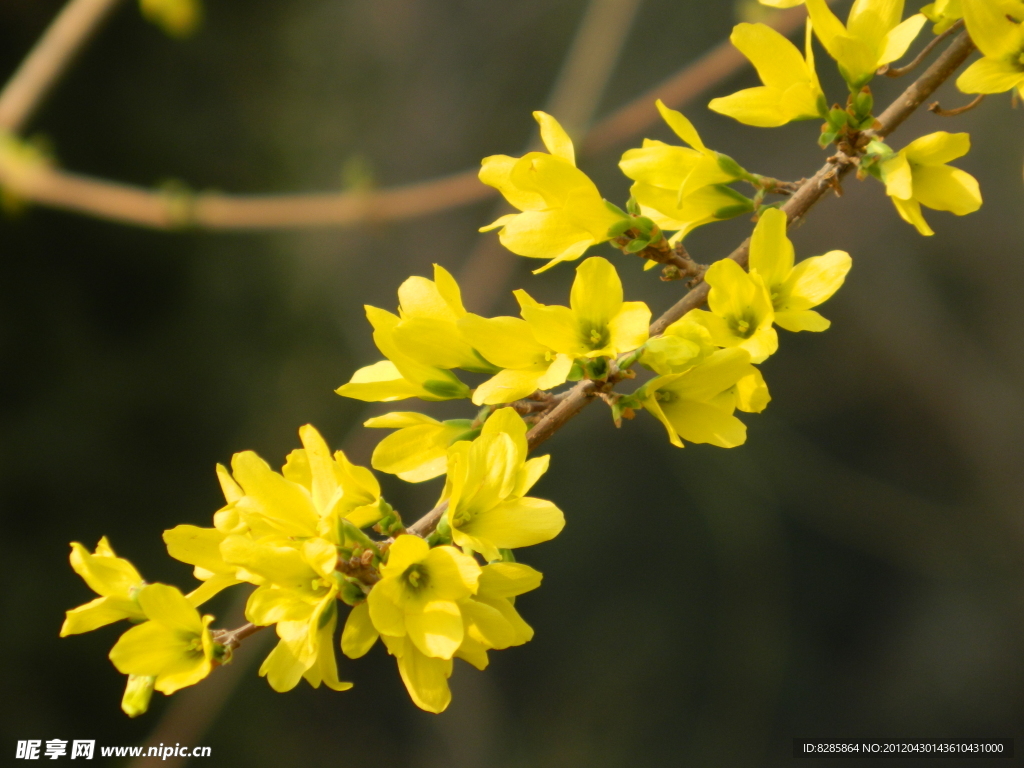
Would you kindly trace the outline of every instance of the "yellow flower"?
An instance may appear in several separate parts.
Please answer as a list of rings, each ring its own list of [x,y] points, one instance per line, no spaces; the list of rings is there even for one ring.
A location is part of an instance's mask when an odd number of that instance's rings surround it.
[[[738,24],[729,39],[755,66],[763,86],[743,90],[726,97],[713,99],[707,106],[712,110],[731,117],[744,124],[762,127],[777,127],[793,121],[821,118],[827,116],[827,104],[816,74],[813,55],[811,27],[808,21],[805,40],[806,60],[800,53],[796,46],[780,33],[765,24]]]
[[[823,0],[805,0],[815,33],[829,54],[838,62],[840,71],[851,89],[859,89],[872,79],[877,69],[902,57],[917,36],[927,20],[922,14],[916,14],[901,22],[905,0],[856,0],[851,9],[845,27]]]
[[[778,346],[777,331],[772,327],[775,317],[771,299],[761,275],[747,273],[734,260],[726,258],[713,263],[704,277],[711,289],[708,296],[709,311],[693,309],[686,316],[707,328],[714,344],[720,347],[740,347],[748,352],[753,363],[760,363],[776,351]]]
[[[645,139],[642,148],[627,150],[618,165],[625,175],[636,182],[631,188],[631,194],[640,206],[642,214],[652,219],[664,231],[678,230],[670,239],[671,243],[679,242],[693,229],[710,222],[729,218],[754,209],[750,200],[725,185],[748,175],[734,160],[707,148],[692,124],[681,112],[669,109],[659,99],[656,104],[664,120],[688,146],[680,147]]]
[[[762,5],[782,9],[796,7],[803,4],[805,0],[759,0]]]
[[[154,688],[168,696],[181,688],[195,684],[207,676],[212,669],[215,656],[215,648],[208,626],[214,617],[201,615],[176,588],[161,584],[150,584],[139,591],[138,601],[148,621],[127,631],[116,643],[109,655],[116,668],[124,674],[155,678]]]
[[[691,312],[684,317],[668,326],[662,335],[648,341],[640,358],[641,363],[659,374],[681,373],[697,365],[717,349],[707,328],[695,319]]]
[[[457,442],[449,450],[449,468],[447,481],[441,500],[449,503],[444,517],[450,529],[454,545],[480,552],[488,562],[500,559],[500,550],[529,546],[553,539],[564,527],[564,515],[551,501],[524,496],[548,468],[549,456],[527,460],[526,425],[511,407],[495,412],[484,425],[480,437],[472,442]]]
[[[483,671],[488,664],[487,651],[493,649],[499,650],[524,644],[533,638],[534,631],[521,617],[513,605],[515,597],[539,587],[542,577],[538,571],[526,565],[513,562],[496,562],[482,567],[477,593],[459,602],[466,625],[466,632],[463,643],[455,655]]]
[[[550,259],[549,263],[534,272],[542,272],[560,262],[579,258],[589,247],[607,241],[609,228],[621,220],[623,216],[607,206],[593,182],[576,167],[572,141],[553,117],[540,111],[532,113],[540,126],[541,138],[549,153],[531,152],[519,159],[503,155],[490,156],[483,160],[479,177],[482,182],[499,190],[508,202],[522,213],[504,215],[479,231],[484,232],[500,228],[499,239],[506,248],[521,256]]]
[[[445,269],[434,264],[435,281],[417,276],[408,278],[398,289],[400,321],[393,331],[394,343],[402,354],[423,365],[444,369],[460,368],[469,371],[494,374],[496,368],[480,357],[462,337],[458,323],[467,313],[462,303],[460,290],[455,280]]]
[[[86,632],[125,619],[136,621],[145,620],[145,614],[137,599],[139,592],[146,584],[135,568],[128,560],[116,556],[107,539],[102,537],[91,555],[81,543],[73,542],[70,558],[71,566],[83,579],[90,588],[100,596],[90,602],[66,612],[66,618],[60,633],[60,637]]]
[[[322,682],[334,690],[347,690],[352,684],[339,681],[333,649],[333,636],[337,618],[337,585],[333,577],[338,554],[335,545],[321,538],[298,540],[268,537],[255,541],[246,536],[233,535],[226,538],[220,548],[225,560],[243,569],[259,587],[250,596],[246,608],[246,618],[254,624],[262,626],[274,624],[280,641],[261,666],[259,674],[265,676],[273,689],[280,692],[290,690],[304,677],[315,689]]]
[[[449,371],[439,367],[421,363],[401,351],[395,340],[395,331],[401,319],[390,312],[371,306],[365,306],[367,317],[374,329],[373,337],[376,345],[387,359],[355,371],[350,382],[335,390],[339,395],[365,401],[392,401],[415,397],[430,401],[439,401],[470,397],[470,389]]]
[[[202,6],[199,0],[140,0],[140,9],[144,17],[153,23],[158,25],[169,35],[175,37],[186,37],[195,31],[202,19]]]
[[[256,539],[270,535],[301,538],[322,537],[340,545],[343,538],[340,528],[344,519],[359,528],[372,525],[384,516],[388,507],[381,497],[379,483],[368,469],[351,464],[341,450],[332,454],[315,427],[306,424],[299,432],[304,448],[291,453],[281,475],[275,472],[255,452],[247,451],[233,455],[232,464],[234,478],[245,494],[234,503],[233,510]]]
[[[394,412],[364,421],[364,427],[397,429],[375,447],[371,461],[374,469],[396,475],[405,482],[418,483],[440,476],[447,471],[447,453],[450,445],[460,439],[472,439],[475,435],[472,419],[460,419],[438,421],[423,414],[412,412]]]
[[[789,331],[825,331],[830,325],[830,321],[811,309],[827,300],[841,287],[852,264],[850,256],[845,251],[834,250],[821,256],[811,257],[794,266],[794,248],[786,234],[787,216],[781,210],[770,208],[764,211],[755,228],[751,241],[749,260],[750,272],[762,278],[772,300],[775,324]]]
[[[683,447],[683,440],[694,443],[706,443],[727,448],[743,444],[746,439],[746,426],[733,415],[735,408],[752,412],[762,411],[769,399],[767,389],[759,373],[750,363],[750,356],[743,348],[717,350],[700,364],[682,373],[660,376],[643,387],[641,396],[644,408],[662,422],[673,445]]]
[[[1009,8],[992,0],[963,0],[963,12],[966,25],[972,39],[985,56],[968,67],[959,77],[956,84],[962,92],[991,94],[1017,89],[1019,94],[1024,98],[1024,3],[1014,2],[1015,8]],[[1012,21],[1007,15],[1014,12],[1018,22]]]
[[[472,400],[476,405],[509,403],[528,396],[537,390],[547,390],[565,383],[574,362],[569,355],[560,353],[538,342],[528,323],[522,319],[510,317],[485,318],[468,313],[458,324],[463,335],[483,357],[503,370],[475,389]]]
[[[341,647],[346,656],[355,660],[366,654],[381,636],[389,653],[396,657],[401,677],[413,702],[420,708],[433,713],[443,712],[452,700],[447,681],[452,672],[452,660],[428,656],[421,652],[408,633],[402,636],[380,635],[371,618],[369,601],[356,605],[350,612],[342,634]]]
[[[395,638],[408,637],[417,650],[426,656],[438,659],[451,659],[464,638],[464,625],[458,602],[476,591],[481,568],[474,559],[451,546],[439,546],[431,549],[425,540],[413,535],[400,535],[388,549],[388,562],[380,567],[381,580],[373,586],[368,597],[369,615],[376,630],[382,635]]]
[[[974,212],[980,208],[982,199],[977,179],[964,171],[946,164],[968,153],[971,139],[967,133],[952,134],[942,131],[918,138],[880,166],[881,176],[887,191],[901,217],[916,228],[923,235],[929,236],[934,234],[921,213],[921,205],[935,210],[948,211],[960,216]]]
[[[611,357],[638,348],[647,340],[651,312],[644,302],[623,302],[622,284],[613,265],[604,258],[590,257],[579,266],[570,294],[570,307],[540,305],[523,290],[515,291],[523,315],[537,341],[555,352],[574,358],[588,358]]]

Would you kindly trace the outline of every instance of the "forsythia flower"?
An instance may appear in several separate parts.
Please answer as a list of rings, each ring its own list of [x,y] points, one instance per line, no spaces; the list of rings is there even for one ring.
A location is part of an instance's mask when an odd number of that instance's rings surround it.
[[[754,209],[751,201],[725,184],[744,178],[746,173],[734,160],[707,148],[692,124],[681,112],[669,109],[659,99],[656,104],[664,120],[689,147],[680,147],[645,139],[643,147],[625,152],[619,164],[623,173],[635,182],[631,188],[631,194],[640,206],[642,214],[650,218],[663,230],[677,230],[668,242],[680,242],[691,230],[709,222],[726,219]]]
[[[776,351],[778,346],[777,331],[772,327],[775,317],[771,298],[761,276],[746,272],[734,260],[726,258],[713,263],[704,276],[711,289],[708,296],[709,311],[697,309],[692,310],[685,316],[707,328],[714,344],[720,347],[739,347],[748,352],[753,363],[760,363]]]
[[[337,620],[337,585],[332,576],[338,555],[335,546],[324,539],[310,539],[301,543],[284,540],[263,539],[257,542],[241,535],[227,538],[222,548],[226,558],[258,577],[262,584],[249,598],[246,608],[246,618],[254,624],[263,626],[275,624],[279,642],[260,667],[259,674],[265,676],[273,689],[280,692],[291,690],[303,677],[316,689],[322,682],[330,688],[339,691],[351,688],[351,683],[339,681],[333,647],[333,638]]]
[[[904,0],[855,0],[845,26],[823,0],[806,0],[807,9],[815,32],[825,49],[838,62],[841,74],[852,89],[860,88],[871,80],[878,68],[902,57],[917,36],[927,20],[922,14],[916,14],[901,22],[904,8]]]
[[[458,324],[463,335],[486,359],[504,369],[476,388],[472,399],[475,405],[508,403],[528,396],[537,390],[546,390],[560,385],[566,381],[573,364],[572,357],[554,350],[538,342],[529,324],[522,319],[510,317],[485,318],[468,313]]]
[[[710,332],[689,313],[684,317],[668,326],[661,336],[651,339],[645,346],[640,359],[641,363],[659,374],[681,373],[697,365],[717,349],[712,340]]]
[[[522,290],[515,291],[523,316],[538,342],[556,352],[572,358],[590,358],[611,357],[638,348],[647,340],[651,312],[644,302],[624,302],[621,281],[613,265],[602,257],[590,257],[579,266],[570,294],[570,307],[541,305]]]
[[[563,512],[550,501],[524,496],[548,469],[549,456],[527,459],[526,425],[512,408],[496,411],[485,423],[480,436],[471,443],[464,441],[455,443],[449,451],[449,468],[447,480],[440,502],[448,501],[445,516],[454,544],[480,552],[488,562],[500,559],[500,550],[529,546],[553,539],[565,525]]]
[[[780,33],[765,24],[742,23],[735,27],[730,38],[734,46],[752,62],[764,86],[743,90],[726,97],[713,99],[707,106],[712,110],[731,117],[744,124],[761,127],[778,127],[793,121],[824,117],[827,112],[827,104],[815,71],[810,22],[807,23],[805,42],[806,58],[802,57],[796,46]]]
[[[199,0],[140,0],[140,8],[144,17],[148,20],[160,26],[169,35],[176,37],[184,37],[190,35],[198,26],[202,17],[202,7]]]
[[[447,455],[449,446],[459,439],[471,439],[476,436],[472,420],[466,419],[447,420],[442,422],[417,412],[394,412],[364,421],[364,427],[397,429],[375,447],[371,461],[374,469],[396,475],[404,481],[414,483],[422,482],[444,474],[447,470]]]
[[[464,627],[458,601],[476,592],[481,569],[475,560],[452,546],[429,547],[426,541],[416,536],[406,534],[398,537],[389,549],[387,563],[381,566],[381,581],[375,584],[368,597],[370,617],[376,630],[385,636],[398,637],[408,636],[418,651],[431,658],[451,659],[463,641]]]
[[[957,78],[957,88],[967,93],[991,94],[1017,89],[1019,94],[1024,98],[1024,20],[1024,3],[1015,3],[1018,22],[1012,21],[1007,15],[1009,10],[993,0],[963,0],[963,12],[968,31],[972,39],[985,56],[975,62]]]
[[[500,228],[499,239],[506,248],[521,256],[550,259],[549,263],[534,272],[541,272],[560,262],[578,258],[590,247],[611,239],[607,230],[622,219],[622,215],[606,205],[594,183],[576,167],[573,144],[565,131],[553,117],[540,111],[532,113],[540,126],[541,138],[549,153],[531,152],[519,159],[499,154],[483,159],[479,177],[482,182],[499,190],[508,202],[522,213],[504,215],[479,231],[484,232]]]
[[[759,0],[762,5],[782,9],[796,7],[803,4],[805,0]]]
[[[66,612],[66,618],[60,632],[60,636],[82,633],[125,619],[137,621],[147,618],[137,600],[138,593],[146,584],[135,568],[128,560],[116,556],[107,539],[102,537],[91,555],[81,543],[73,542],[70,558],[71,566],[83,579],[90,588],[100,596],[90,602]]]
[[[127,631],[117,642],[110,652],[110,659],[121,673],[142,677],[155,677],[154,688],[168,696],[181,688],[195,684],[207,676],[213,667],[216,651],[208,626],[214,617],[201,615],[176,588],[161,584],[150,584],[139,592],[138,601],[148,621]]]
[[[888,193],[901,217],[916,228],[923,235],[929,236],[934,234],[922,215],[921,206],[943,211],[948,211],[960,216],[974,212],[980,208],[982,200],[977,180],[965,171],[946,165],[950,161],[967,154],[970,148],[970,138],[968,133],[951,134],[947,132],[937,132],[916,139],[894,156],[881,164],[880,171]]]
[[[750,272],[761,277],[768,291],[774,310],[774,323],[788,331],[825,331],[831,322],[812,309],[827,300],[841,287],[852,264],[849,254],[838,249],[820,256],[808,258],[794,266],[794,251],[792,243],[786,235],[787,216],[781,210],[770,208],[763,211],[752,236],[749,257]]]
[[[659,376],[640,389],[643,407],[662,422],[673,445],[683,447],[683,440],[694,443],[707,443],[728,449],[746,441],[746,426],[733,415],[736,408],[750,412],[762,411],[769,399],[767,389],[759,373],[750,363],[750,356],[743,348],[717,350],[701,363],[682,373]]]
[[[398,289],[400,322],[395,327],[393,335],[394,341],[401,353],[424,365],[443,369],[460,368],[471,372],[492,373],[497,369],[486,361],[463,339],[458,323],[467,313],[462,303],[460,290],[455,280],[445,269],[434,264],[435,281],[417,276],[408,278]]]
[[[339,395],[365,401],[392,401],[415,397],[425,400],[434,401],[467,398],[470,394],[469,388],[449,371],[437,366],[422,364],[401,351],[395,341],[395,331],[400,322],[400,318],[384,310],[369,306],[365,306],[367,317],[374,329],[373,337],[376,345],[387,359],[356,371],[349,382],[336,390]]]

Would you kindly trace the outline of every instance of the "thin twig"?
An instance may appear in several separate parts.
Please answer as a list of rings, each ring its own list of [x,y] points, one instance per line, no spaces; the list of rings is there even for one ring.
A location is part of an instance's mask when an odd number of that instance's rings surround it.
[[[12,132],[20,131],[84,46],[121,0],[69,0],[48,27],[0,93],[0,129]]]
[[[928,110],[939,116],[948,117],[958,116],[965,113],[975,108],[984,100],[986,94],[979,94],[976,98],[966,105],[956,108],[947,110],[941,108],[940,102],[936,101],[929,105]]]
[[[963,27],[963,21],[961,18],[943,32],[933,38],[919,54],[910,62],[906,65],[902,67],[893,68],[889,65],[885,65],[878,70],[876,74],[887,76],[885,77],[896,78],[901,77],[916,69],[933,50],[949,35]]]

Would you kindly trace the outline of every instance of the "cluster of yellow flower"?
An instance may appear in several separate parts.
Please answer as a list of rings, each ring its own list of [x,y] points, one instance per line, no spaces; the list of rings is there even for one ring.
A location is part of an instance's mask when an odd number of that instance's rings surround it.
[[[661,116],[687,147],[649,140],[624,154],[619,166],[634,183],[625,210],[605,201],[594,183],[576,166],[572,140],[552,116],[536,112],[546,152],[484,158],[479,176],[519,210],[490,224],[511,252],[548,261],[540,272],[606,241],[653,264],[689,259],[681,242],[697,226],[747,213],[757,217],[744,267],[728,258],[692,274],[708,283],[707,310],[695,308],[651,337],[651,311],[643,302],[626,302],[618,272],[606,258],[589,257],[578,266],[568,306],[543,306],[523,290],[515,291],[521,317],[483,317],[466,311],[456,279],[438,265],[432,279],[412,276],[398,288],[398,314],[366,306],[376,345],[385,359],[358,370],[337,393],[367,402],[469,400],[480,407],[474,418],[439,421],[418,412],[395,412],[369,419],[364,426],[395,430],[375,447],[372,468],[415,483],[447,475],[437,507],[407,531],[399,514],[383,499],[375,475],[330,449],[312,425],[299,430],[303,448],[293,451],[279,474],[252,452],[241,452],[217,472],[227,502],[207,529],[183,524],[163,534],[170,556],[192,565],[200,586],[186,596],[170,585],[150,584],[102,538],[94,552],[72,543],[71,565],[100,597],[68,612],[61,635],[83,632],[124,619],[137,623],[118,640],[109,657],[129,679],[122,708],[131,716],[144,712],[154,689],[169,695],[229,661],[240,631],[213,631],[197,607],[228,586],[254,584],[245,615],[254,627],[275,626],[279,641],[259,670],[277,692],[291,689],[301,680],[343,691],[334,651],[339,601],[351,607],[339,642],[346,657],[362,657],[381,637],[417,706],[439,713],[451,700],[447,683],[456,656],[483,670],[490,651],[524,643],[534,634],[515,609],[514,598],[539,586],[542,574],[515,561],[512,550],[552,540],[565,524],[555,504],[526,495],[548,468],[548,457],[529,458],[528,421],[544,416],[562,400],[550,391],[570,381],[590,380],[619,419],[645,409],[663,424],[671,441],[734,447],[746,440],[746,429],[734,411],[761,412],[770,399],[759,365],[779,347],[775,325],[789,331],[824,331],[830,322],[813,309],[835,294],[852,265],[849,254],[838,250],[796,262],[785,211],[764,202],[767,194],[792,191],[792,186],[751,172],[706,146],[688,119],[658,101]],[[765,24],[739,24],[731,40],[753,63],[764,85],[711,101],[710,108],[750,125],[768,127],[809,119],[823,120],[821,146],[833,143],[860,172],[882,180],[901,217],[929,236],[921,206],[963,215],[981,206],[975,178],[946,164],[969,150],[967,134],[931,133],[894,152],[879,138],[869,83],[877,69],[903,56],[929,18],[939,34],[962,20],[983,54],[957,81],[965,92],[1024,91],[1024,5],[1018,0],[939,0],[904,21],[902,0],[856,0],[845,26],[822,0],[809,0],[805,53]],[[829,107],[815,71],[813,35],[836,61],[850,91],[846,107]],[[637,365],[653,374],[631,394],[615,393],[612,387],[634,376]],[[474,388],[458,377],[457,370],[483,376]],[[729,186],[739,181],[755,187],[751,199]],[[774,7],[798,6],[802,0],[761,0]]]

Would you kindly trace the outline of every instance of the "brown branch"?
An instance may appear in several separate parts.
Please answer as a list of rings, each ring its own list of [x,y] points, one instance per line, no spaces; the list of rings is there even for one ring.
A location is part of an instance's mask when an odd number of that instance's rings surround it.
[[[954,117],[966,113],[981,104],[985,97],[985,94],[979,94],[976,98],[966,105],[948,110],[941,108],[940,102],[936,101],[929,105],[928,109],[936,115],[944,117]]]
[[[933,50],[949,35],[963,27],[963,21],[961,18],[943,32],[933,38],[926,46],[913,60],[903,67],[891,68],[889,64],[880,67],[876,74],[883,75],[892,78],[897,78],[903,76],[916,69]]]
[[[121,0],[69,0],[48,27],[0,93],[0,128],[13,133],[21,130],[75,58],[99,27]]]
[[[974,44],[965,32],[960,34],[944,53],[878,117],[879,126],[873,134],[883,138],[896,130],[925,100],[963,64],[974,49]],[[833,182],[845,175],[853,166],[851,159],[841,153],[831,159],[780,208],[787,213],[790,226],[805,217],[812,207],[833,188]],[[550,437],[592,400],[596,390],[595,382],[585,381],[574,386],[568,397],[535,424],[527,436],[530,449],[534,449]],[[649,329],[652,336],[661,334],[667,326],[679,319],[688,312],[705,304],[710,289],[706,283],[701,282],[655,321]],[[727,256],[745,267],[748,260],[750,239],[748,238]]]
[[[262,626],[247,622],[247,623],[233,630],[217,630],[213,632],[213,640],[230,650],[234,650],[247,638],[266,628],[266,626]]]
[[[28,168],[0,155],[0,185],[25,201],[121,223],[157,229],[192,227],[223,230],[259,230],[313,227],[348,227],[363,223],[405,220],[463,206],[494,197],[497,191],[479,182],[476,169],[375,192],[339,192],[250,195],[200,193],[188,197],[73,173],[42,165]],[[678,107],[744,68],[749,62],[726,40],[681,71],[598,123],[581,141],[580,154],[596,154],[640,132],[660,119],[652,104],[658,96],[669,106]],[[771,24],[786,35],[799,27],[806,15],[801,8],[780,13]],[[66,9],[106,4],[112,7],[119,0],[73,0]],[[59,67],[50,71],[51,83],[61,73]],[[74,48],[75,52],[86,40],[84,35]],[[4,91],[15,85],[19,72]],[[46,90],[42,90],[33,103],[37,103]],[[13,132],[20,123],[7,126]]]

